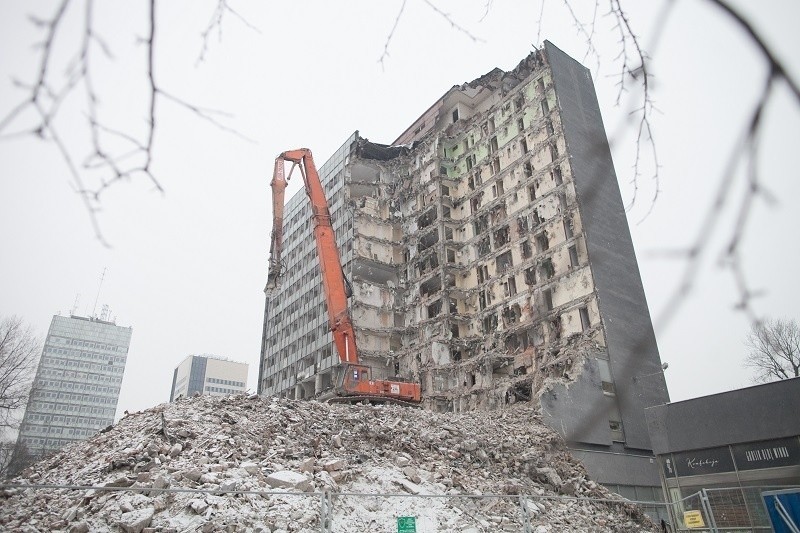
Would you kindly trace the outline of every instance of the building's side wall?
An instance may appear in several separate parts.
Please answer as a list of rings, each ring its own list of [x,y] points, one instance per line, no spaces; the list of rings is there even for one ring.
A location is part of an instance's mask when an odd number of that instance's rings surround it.
[[[246,391],[247,381],[248,365],[244,363],[208,358],[206,363],[206,367],[204,383],[204,393],[215,395],[225,395],[241,393]]]
[[[111,323],[78,317],[54,316],[44,344],[32,390],[22,422],[17,443],[25,446],[29,454],[36,456],[57,450],[71,442],[87,439],[101,429],[113,423],[132,333],[131,328],[117,326]]]
[[[175,369],[173,381],[174,383],[171,397],[171,401],[180,397],[189,397],[189,382],[193,365],[194,356],[187,356]]]
[[[177,368],[176,368],[173,373],[173,378],[171,387],[170,392],[170,402],[171,402],[175,399],[177,378]]]
[[[612,376],[616,383],[616,402],[622,417],[625,443],[628,447],[649,449],[650,445],[643,408],[668,402],[668,396],[651,320],[612,160],[589,70],[551,44],[546,42],[546,56],[551,69],[578,202],[580,208],[589,260],[592,270],[601,318],[604,327]],[[575,417],[573,405],[554,402],[551,407],[553,417],[566,421]],[[597,407],[589,416],[600,419],[608,419],[607,409],[596,403]],[[577,421],[572,426],[579,429],[583,424]],[[570,391],[570,396],[581,396],[577,391]]]
[[[187,385],[187,396],[191,396],[196,393],[201,394],[204,392],[204,386],[206,374],[207,358],[202,356],[193,356],[191,359],[191,363]]]

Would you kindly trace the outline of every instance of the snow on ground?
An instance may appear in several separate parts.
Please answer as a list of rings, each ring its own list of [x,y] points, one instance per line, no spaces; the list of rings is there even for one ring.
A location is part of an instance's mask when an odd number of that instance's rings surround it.
[[[414,516],[418,532],[467,532],[522,531],[523,505],[535,533],[570,531],[652,531],[654,527],[635,506],[624,503],[605,503],[565,498],[617,498],[588,478],[584,468],[569,455],[558,435],[544,425],[532,406],[519,404],[500,411],[443,414],[397,406],[338,405],[241,395],[223,398],[206,396],[183,399],[124,417],[116,426],[32,466],[13,482],[19,484],[54,484],[97,488],[79,490],[7,488],[0,491],[0,530],[27,532],[214,532],[218,531],[276,533],[321,531],[324,526],[334,533],[397,532],[397,517]],[[424,498],[419,495],[444,495],[448,497]],[[322,524],[323,509],[328,519]]]

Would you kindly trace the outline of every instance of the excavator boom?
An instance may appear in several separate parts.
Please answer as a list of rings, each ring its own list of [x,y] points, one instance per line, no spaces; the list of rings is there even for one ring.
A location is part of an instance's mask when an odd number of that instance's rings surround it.
[[[298,167],[304,181],[305,190],[310,200],[314,225],[313,232],[316,244],[328,313],[329,325],[343,368],[336,393],[340,396],[420,402],[420,388],[418,384],[400,381],[372,380],[370,368],[360,364],[354,330],[347,307],[347,299],[350,295],[349,285],[344,275],[326,197],[310,150],[306,148],[282,152],[275,160],[275,168],[271,184],[273,195],[273,227],[271,235],[269,270],[266,291],[272,291],[277,287],[283,271],[283,264],[281,259],[283,242],[283,217],[285,190],[294,168]],[[288,175],[284,174],[286,162],[293,163]]]

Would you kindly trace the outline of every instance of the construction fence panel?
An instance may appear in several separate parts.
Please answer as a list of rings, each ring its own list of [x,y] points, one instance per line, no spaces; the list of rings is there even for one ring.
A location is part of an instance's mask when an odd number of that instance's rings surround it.
[[[772,527],[761,497],[762,492],[770,489],[766,487],[733,487],[731,488],[714,488],[705,490],[715,526],[720,531],[745,528],[755,531],[771,531]]]
[[[699,491],[686,495],[682,499],[667,505],[670,507],[673,518],[672,522],[673,528],[677,531],[710,531],[713,523],[713,519],[704,500],[703,493]]]
[[[778,487],[765,486],[747,487],[720,487],[703,489],[697,492],[687,494],[680,500],[669,504],[673,518],[672,523],[676,531],[709,532],[763,532],[773,531],[761,493],[775,489],[786,489],[786,486]]]

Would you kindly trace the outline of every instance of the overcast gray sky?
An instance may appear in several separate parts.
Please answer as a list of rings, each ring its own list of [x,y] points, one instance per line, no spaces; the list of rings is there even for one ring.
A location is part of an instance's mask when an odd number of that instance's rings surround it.
[[[502,2],[466,1],[433,1],[479,40],[453,28],[423,0],[408,0],[382,65],[378,62],[402,2],[267,2],[228,0],[256,31],[228,13],[223,21],[221,39],[215,32],[203,62],[196,62],[203,47],[201,35],[216,6],[213,1],[178,0],[158,3],[155,76],[160,88],[190,103],[227,112],[218,119],[250,140],[221,131],[174,102],[159,99],[153,170],[166,191],[162,196],[145,177],[115,184],[103,195],[99,223],[110,248],[99,243],[69,174],[53,144],[28,136],[0,140],[0,250],[0,315],[19,314],[44,337],[53,313],[69,314],[79,293],[78,315],[92,314],[102,269],[107,269],[95,313],[107,302],[118,323],[134,329],[118,410],[138,411],[168,400],[173,368],[188,354],[213,353],[250,364],[250,388],[256,387],[271,218],[268,186],[274,155],[284,150],[307,145],[321,165],[355,129],[372,141],[389,143],[451,86],[473,79],[496,67],[511,69],[538,44],[540,2]],[[739,298],[731,274],[718,262],[731,233],[744,181],[738,180],[690,294],[669,325],[658,320],[680,282],[685,262],[662,252],[690,247],[713,198],[725,164],[766,77],[765,65],[738,28],[706,0],[682,0],[664,20],[660,2],[628,2],[630,21],[647,47],[658,29],[663,33],[652,59],[655,134],[660,164],[661,193],[651,215],[643,220],[655,188],[645,174],[629,218],[647,296],[673,401],[750,385],[748,372],[741,367],[749,318],[733,308]],[[760,295],[752,304],[759,316],[797,318],[799,247],[794,239],[800,183],[794,158],[800,130],[800,110],[782,86],[766,111],[759,171],[775,202],[758,201],[747,225],[742,248],[746,277]],[[136,136],[143,134],[148,103],[143,46],[137,40],[147,34],[147,2],[96,3],[95,27],[111,49],[113,60],[94,50],[91,59],[103,123]],[[26,18],[29,13],[47,19],[55,10],[55,1],[15,2],[0,2],[0,115],[4,115],[26,95],[14,82],[35,80],[41,32]],[[601,1],[595,39],[602,61],[599,70],[591,56],[584,63],[592,69],[624,199],[632,197],[633,141],[628,112],[635,104],[628,100],[615,107],[617,35]],[[752,19],[796,77],[800,77],[800,42],[795,26],[800,17],[800,3],[775,0],[754,4],[738,0],[734,3]],[[587,47],[560,1],[546,3],[539,41],[547,39],[582,61]],[[84,96],[78,91],[66,100],[55,124],[80,164],[88,151]],[[82,7],[74,5],[56,40],[53,77],[60,77],[79,45]],[[29,127],[33,117],[25,113],[3,135]],[[588,10],[576,12],[584,21],[592,18],[592,6]]]

